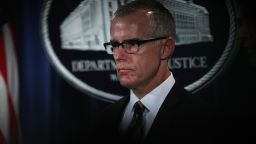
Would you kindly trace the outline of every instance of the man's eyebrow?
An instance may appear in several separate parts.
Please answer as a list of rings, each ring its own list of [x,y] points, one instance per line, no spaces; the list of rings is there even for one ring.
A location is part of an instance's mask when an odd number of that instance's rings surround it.
[[[139,40],[141,39],[136,38],[132,38],[130,39],[126,39],[122,41],[121,43],[129,41]],[[114,40],[110,40],[111,42],[115,42],[120,43],[120,42],[117,42],[119,41],[112,39]]]
[[[110,42],[115,42],[120,43],[116,40],[110,40]]]
[[[133,41],[135,40],[136,41],[140,39],[136,38],[132,38],[130,39],[125,40],[122,42]]]

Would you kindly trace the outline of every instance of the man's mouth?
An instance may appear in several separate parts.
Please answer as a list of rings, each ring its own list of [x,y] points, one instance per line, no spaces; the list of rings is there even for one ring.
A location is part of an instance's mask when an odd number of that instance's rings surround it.
[[[120,75],[124,75],[131,71],[131,69],[127,68],[118,68],[117,71]]]

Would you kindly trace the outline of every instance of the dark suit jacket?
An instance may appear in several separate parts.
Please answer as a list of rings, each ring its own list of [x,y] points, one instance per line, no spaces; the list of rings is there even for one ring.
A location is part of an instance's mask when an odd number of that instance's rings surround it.
[[[144,140],[144,144],[151,143],[182,143],[186,142],[209,143],[212,141],[212,125],[210,124],[211,116],[211,111],[208,104],[203,101],[197,96],[192,96],[186,91],[176,82],[161,106],[157,115],[147,136]],[[129,101],[129,97],[125,97],[110,106],[94,121],[91,132],[92,134],[91,138],[96,144],[95,140],[101,141],[105,143],[112,143],[110,144],[118,143],[122,144],[125,143],[123,138],[119,132],[119,128],[123,113],[126,106]]]

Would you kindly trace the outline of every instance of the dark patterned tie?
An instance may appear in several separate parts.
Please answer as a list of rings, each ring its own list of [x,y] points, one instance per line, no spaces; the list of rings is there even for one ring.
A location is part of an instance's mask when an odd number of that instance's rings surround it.
[[[134,104],[134,112],[133,117],[130,124],[129,125],[128,129],[127,130],[126,137],[127,135],[127,140],[130,142],[135,143],[133,144],[140,143],[143,138],[144,131],[143,118],[143,113],[145,109],[145,106],[139,101]]]

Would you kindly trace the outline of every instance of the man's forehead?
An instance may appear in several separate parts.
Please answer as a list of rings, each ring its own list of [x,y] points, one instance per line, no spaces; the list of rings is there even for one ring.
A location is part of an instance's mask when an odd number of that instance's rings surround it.
[[[134,12],[134,13],[122,16],[118,16],[116,17],[112,20],[112,24],[116,25],[114,26],[119,26],[119,27],[123,25],[121,24],[126,24],[132,26],[138,25],[141,24],[145,26],[146,23],[148,23],[150,15],[152,15],[152,11],[148,11],[142,10],[140,11]]]
[[[147,16],[146,17],[151,15],[155,12],[154,11],[141,9],[137,9],[139,10],[134,10],[133,12],[129,12],[125,14],[116,16],[114,19],[116,18],[120,18],[121,16],[121,18],[134,17],[138,17],[145,16],[143,17]]]
[[[123,16],[118,16],[113,19],[111,23],[111,27],[110,32],[112,37],[120,37],[122,36],[127,37],[125,36],[132,37],[141,37],[148,33],[148,29],[149,19],[148,15],[150,15],[151,14],[147,12],[149,11],[139,11],[136,13],[130,14]]]
[[[113,21],[112,26],[112,28],[123,29],[121,28],[126,28],[137,29],[138,27],[138,21],[131,21],[127,19],[115,19],[117,20]]]
[[[138,24],[132,23],[129,24],[121,22],[122,21],[117,21],[113,26],[112,24],[111,31],[111,37],[115,38],[120,37],[118,38],[122,37],[127,38],[128,36],[128,38],[132,37],[136,37],[139,31],[140,26],[139,28]]]

